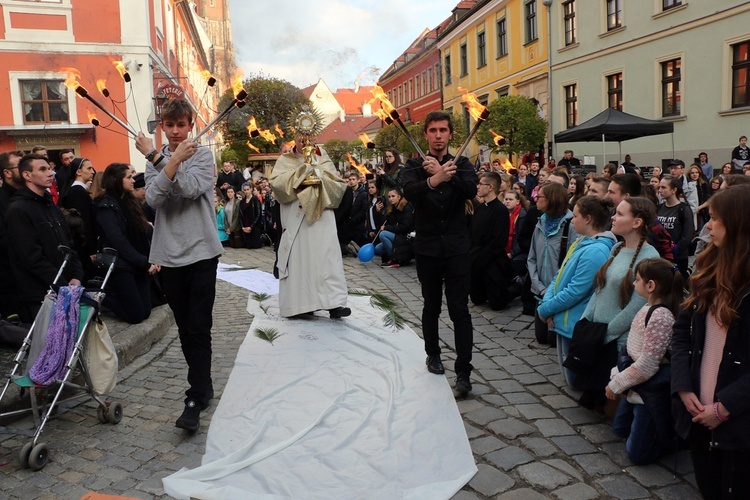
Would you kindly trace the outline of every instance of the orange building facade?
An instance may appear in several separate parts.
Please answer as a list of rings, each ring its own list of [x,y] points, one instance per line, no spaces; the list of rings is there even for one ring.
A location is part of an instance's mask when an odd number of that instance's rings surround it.
[[[92,103],[79,97],[64,84],[69,68],[75,68],[80,74],[79,82],[93,98],[134,129],[147,135],[154,132],[157,143],[161,145],[162,138],[157,127],[159,109],[170,90],[179,86],[197,114],[196,129],[200,128],[211,119],[221,94],[229,84],[227,65],[234,68],[232,51],[221,50],[221,59],[217,61],[212,38],[205,28],[209,23],[198,15],[200,5],[178,0],[150,0],[143,2],[128,0],[93,1],[89,0],[0,0],[0,150],[30,150],[35,145],[45,146],[52,161],[57,161],[59,149],[72,148],[76,155],[91,159],[97,170],[102,170],[111,162],[127,162],[142,171],[146,163],[125,131]],[[222,70],[215,87],[208,87],[204,71],[214,72],[217,67]],[[131,81],[127,83],[115,66],[116,61],[124,63]],[[106,98],[97,88],[97,80],[104,80],[110,95]],[[206,134],[201,140],[205,145],[218,142],[216,135]],[[226,8],[226,1],[212,0],[211,5]],[[100,126],[92,125],[89,112],[95,114]],[[229,13],[227,8],[225,15],[227,26]],[[212,17],[221,17],[212,9]]]

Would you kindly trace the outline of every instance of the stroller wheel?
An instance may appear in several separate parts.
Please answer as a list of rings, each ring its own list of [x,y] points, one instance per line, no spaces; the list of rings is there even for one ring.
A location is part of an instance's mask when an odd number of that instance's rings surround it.
[[[108,414],[109,422],[113,424],[118,424],[122,420],[123,414],[123,406],[119,402],[111,404],[108,410]]]
[[[97,417],[100,423],[105,424],[109,422],[108,408],[105,406],[99,406],[97,409]]]
[[[28,462],[29,466],[33,471],[37,471],[44,468],[49,458],[49,449],[47,445],[43,443],[40,443],[33,447],[30,454]]]
[[[18,457],[19,466],[23,469],[29,468],[29,459],[33,445],[33,442],[28,442],[21,448],[19,452]]]

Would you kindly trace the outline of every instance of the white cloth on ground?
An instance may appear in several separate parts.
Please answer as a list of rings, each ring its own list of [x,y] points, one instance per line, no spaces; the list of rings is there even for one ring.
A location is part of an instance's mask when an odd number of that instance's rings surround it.
[[[321,315],[309,320],[290,320],[279,317],[275,298],[264,301],[265,315],[251,298],[248,307],[255,316],[249,333],[238,354],[232,374],[210,425],[202,466],[192,470],[184,469],[164,479],[165,492],[178,498],[219,499],[242,498],[450,498],[472,478],[477,470],[461,417],[446,378],[428,373],[424,365],[423,342],[409,327],[397,332],[382,325],[382,312],[370,307],[368,297],[352,297],[353,315],[345,320],[330,320]],[[255,329],[274,327],[282,334],[272,344],[254,336]]]

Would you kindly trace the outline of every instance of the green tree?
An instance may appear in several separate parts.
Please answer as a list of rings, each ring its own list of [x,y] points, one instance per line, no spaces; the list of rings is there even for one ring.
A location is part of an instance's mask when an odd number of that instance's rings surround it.
[[[222,121],[220,126],[226,145],[237,154],[238,158],[246,158],[251,149],[247,144],[248,140],[262,152],[278,152],[282,143],[291,139],[291,132],[289,118],[295,107],[309,102],[299,89],[287,81],[259,74],[250,76],[242,84],[248,95],[245,106],[232,111],[227,120]],[[255,117],[258,128],[271,130],[276,137],[276,141],[268,141],[260,137],[250,139],[247,129],[248,122],[251,116]],[[219,111],[226,109],[234,98],[232,90],[228,90],[222,97],[219,106]],[[283,139],[276,130],[277,124],[285,135]]]
[[[544,143],[547,127],[546,121],[538,116],[537,107],[531,99],[523,96],[509,95],[497,99],[488,106],[491,115],[482,125],[477,134],[478,142],[488,145],[494,153],[502,153],[509,156],[536,150]],[[494,136],[490,130],[504,137],[506,142],[502,145],[495,144]]]
[[[349,150],[349,142],[339,139],[331,139],[323,144],[323,148],[327,153],[335,166],[340,167],[341,162],[346,162],[348,165],[348,160],[346,154]]]
[[[375,141],[377,150],[382,154],[386,149],[394,147],[407,158],[417,151],[410,140],[405,136],[397,123],[393,123],[384,127],[377,135]],[[454,151],[458,149],[465,139],[467,134],[462,120],[454,114],[451,120],[454,127],[454,133],[449,145]],[[406,126],[409,133],[417,142],[424,153],[428,153],[428,145],[424,135],[424,127],[423,122],[416,122]]]

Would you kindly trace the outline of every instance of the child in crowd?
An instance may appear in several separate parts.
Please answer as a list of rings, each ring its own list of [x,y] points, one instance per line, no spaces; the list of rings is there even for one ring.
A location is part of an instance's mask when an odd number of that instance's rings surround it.
[[[219,199],[219,195],[215,193],[214,196],[214,203],[216,214],[217,226],[219,239],[223,246],[228,246],[229,236],[225,229],[225,216],[224,207],[220,198]]]
[[[613,423],[615,433],[626,439],[626,449],[630,460],[637,465],[645,465],[653,462],[672,447],[674,435],[670,407],[670,369],[668,352],[676,313],[682,298],[683,283],[682,276],[672,263],[662,258],[650,258],[641,261],[636,267],[635,292],[648,301],[634,317],[628,337],[626,354],[621,352],[621,360],[605,390],[607,398],[614,400],[626,395],[619,403]]]

